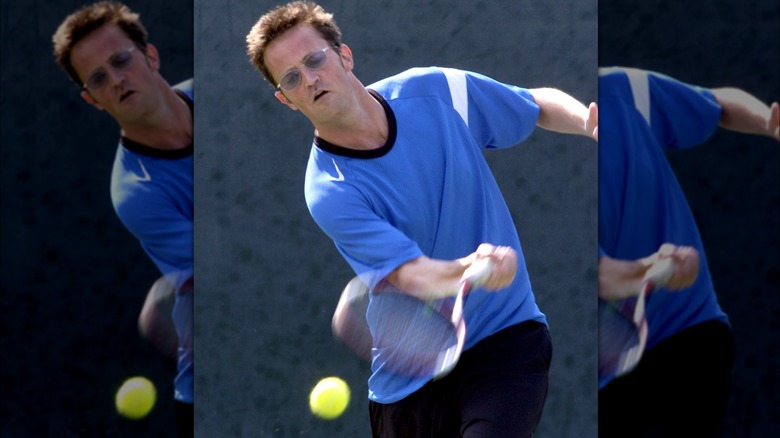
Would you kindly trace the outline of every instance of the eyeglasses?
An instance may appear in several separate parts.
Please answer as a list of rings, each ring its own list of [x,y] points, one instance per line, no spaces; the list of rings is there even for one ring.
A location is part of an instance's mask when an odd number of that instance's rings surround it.
[[[137,47],[132,47],[114,54],[108,59],[108,65],[115,71],[122,71],[128,68],[131,64],[133,60],[133,52]],[[101,67],[89,76],[83,85],[83,90],[97,91],[104,87],[108,81],[108,73],[105,68]]]
[[[306,57],[300,65],[305,67],[310,70],[317,70],[323,67],[327,60],[327,56],[326,51],[334,47],[326,47],[326,48],[313,52]],[[283,89],[289,91],[291,91],[297,87],[301,80],[301,74],[300,69],[296,66],[283,75],[277,86],[277,89]]]

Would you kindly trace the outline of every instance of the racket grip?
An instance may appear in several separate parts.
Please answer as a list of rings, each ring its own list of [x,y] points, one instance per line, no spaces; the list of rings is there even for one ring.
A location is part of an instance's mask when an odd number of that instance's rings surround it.
[[[670,279],[675,272],[676,268],[676,264],[672,258],[664,258],[655,262],[646,273],[645,276],[646,281],[650,283],[653,287],[653,288],[665,285]]]
[[[463,272],[463,280],[469,283],[473,287],[478,287],[485,284],[489,278],[495,266],[495,264],[492,259],[486,257],[475,261]]]

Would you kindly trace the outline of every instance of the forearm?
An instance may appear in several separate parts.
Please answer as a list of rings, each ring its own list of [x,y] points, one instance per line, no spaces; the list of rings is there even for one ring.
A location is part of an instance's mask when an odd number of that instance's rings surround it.
[[[638,288],[648,268],[639,261],[631,260],[618,260],[607,256],[599,257],[598,266],[598,297],[605,300],[609,300],[619,298],[624,298],[633,294]]]
[[[529,90],[540,109],[537,125],[541,128],[561,133],[581,135],[592,137],[596,122],[588,120],[592,117],[590,109],[576,99],[562,91],[550,88],[539,88]]]
[[[773,112],[770,107],[749,93],[737,88],[718,88],[711,90],[722,108],[720,126],[726,129],[743,133],[776,137],[777,120],[773,122]]]
[[[450,261],[433,259],[422,256],[403,264],[389,274],[385,279],[396,287],[417,298],[425,300],[433,298],[431,294],[444,294],[456,287],[468,265],[467,259],[461,259]]]
[[[483,243],[478,247],[476,251],[464,257],[453,260],[440,260],[422,256],[402,264],[385,278],[396,287],[417,298],[425,300],[439,298],[456,294],[458,286],[465,275],[470,276],[479,276],[485,266],[483,262],[488,258],[490,262],[489,276],[480,280],[481,287],[489,291],[499,291],[510,285],[514,280],[516,274],[518,262],[518,254],[513,248],[506,246],[495,246],[491,244]]]

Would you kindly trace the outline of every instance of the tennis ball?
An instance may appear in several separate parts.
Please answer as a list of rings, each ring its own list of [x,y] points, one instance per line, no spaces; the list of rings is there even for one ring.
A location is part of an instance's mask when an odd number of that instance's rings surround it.
[[[134,377],[125,381],[116,393],[115,402],[117,410],[124,417],[135,420],[143,418],[150,412],[154,405],[156,400],[156,390],[154,384],[146,378],[142,377]]]
[[[313,389],[310,395],[310,406],[312,413],[326,420],[331,420],[340,416],[348,406],[350,398],[350,389],[345,381],[337,377],[328,377],[319,381]]]

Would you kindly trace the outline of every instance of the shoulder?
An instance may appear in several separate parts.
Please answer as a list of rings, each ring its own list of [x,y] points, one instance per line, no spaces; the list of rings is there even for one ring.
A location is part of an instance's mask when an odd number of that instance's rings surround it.
[[[684,82],[669,75],[654,71],[635,68],[619,67],[599,68],[599,91],[600,97],[623,100],[633,105],[644,114],[649,112],[651,108],[655,111],[668,111],[683,110],[691,106],[710,106],[716,100],[708,88]]]
[[[431,66],[432,67],[415,67],[374,83],[366,87],[377,92],[388,101],[404,98],[431,98],[440,99],[449,103],[454,96],[466,96],[470,93],[475,92],[490,95],[512,93],[517,94],[521,88],[505,84],[487,76],[470,71],[452,68]],[[531,96],[522,91],[518,93],[526,97]]]
[[[194,79],[188,79],[177,84],[172,87],[174,90],[178,90],[187,96],[192,100],[194,100]]]
[[[374,84],[378,87],[387,83],[400,83],[426,81],[434,81],[443,79],[444,68],[432,66],[430,67],[414,67],[379,81]]]
[[[631,108],[637,111],[664,145],[671,147],[689,147],[700,143],[707,139],[718,126],[721,109],[711,91],[707,88],[682,81],[669,75],[653,71],[633,68],[614,67],[599,70],[599,97],[602,102],[600,109],[604,118],[613,117],[625,117]]]
[[[485,75],[471,71],[447,67],[429,66],[431,67],[414,67],[389,77],[376,82],[367,87],[378,91],[386,88],[409,87],[413,88],[417,87],[434,86],[438,85],[446,87],[454,82],[460,81],[479,82],[487,82],[499,84],[499,82]]]
[[[599,94],[612,93],[623,90],[629,85],[628,78],[628,69],[621,67],[602,67],[598,69]]]
[[[636,68],[622,67],[608,67],[599,69],[599,94],[628,94],[629,92],[635,96],[645,94],[662,94],[698,95],[711,100],[712,94],[708,88],[683,81],[669,75],[655,71]]]
[[[444,69],[437,67],[415,67],[376,82],[366,87],[376,91],[383,97],[388,100],[406,97],[419,96],[432,96],[441,94],[447,91],[447,84]]]

